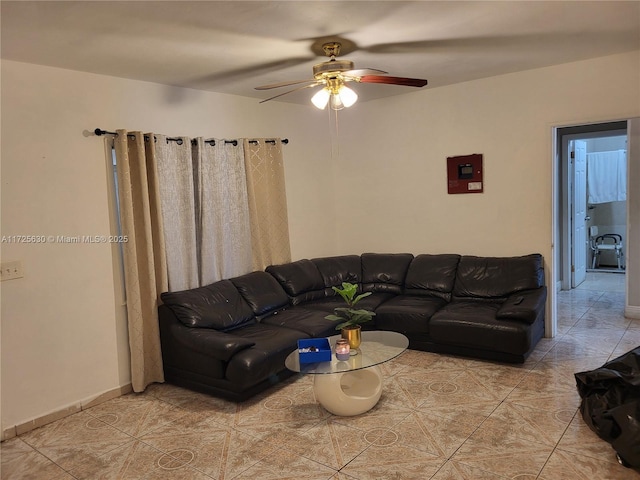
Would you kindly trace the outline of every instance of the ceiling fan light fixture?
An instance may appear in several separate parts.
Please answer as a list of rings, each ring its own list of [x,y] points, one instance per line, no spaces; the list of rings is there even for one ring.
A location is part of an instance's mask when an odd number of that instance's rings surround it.
[[[344,107],[349,107],[353,105],[357,101],[358,97],[357,93],[352,89],[348,87],[343,85],[340,89],[338,94]]]
[[[324,110],[328,103],[333,110],[339,110],[353,105],[358,99],[357,93],[344,85],[346,82],[355,81],[359,83],[387,84],[392,85],[420,87],[427,85],[427,80],[411,78],[388,76],[386,71],[368,68],[354,69],[354,63],[348,60],[336,59],[340,52],[341,43],[333,41],[323,44],[324,53],[330,57],[329,61],[322,62],[313,66],[313,79],[289,81],[255,87],[258,90],[267,90],[287,86],[302,85],[261,101],[260,103],[275,99],[287,94],[307,88],[323,85],[321,89],[313,95],[311,102],[319,109]],[[355,45],[351,41],[351,48]]]
[[[326,106],[329,101],[331,94],[328,88],[324,87],[314,94],[311,101],[317,108],[323,110]]]
[[[346,107],[350,107],[357,101],[358,97],[357,93],[343,84],[339,86],[329,85],[319,90],[311,99],[312,103],[319,109],[325,109],[328,103],[331,109],[336,110],[340,110]]]
[[[339,94],[332,94],[330,98],[329,104],[331,109],[336,111],[341,110],[345,107]]]

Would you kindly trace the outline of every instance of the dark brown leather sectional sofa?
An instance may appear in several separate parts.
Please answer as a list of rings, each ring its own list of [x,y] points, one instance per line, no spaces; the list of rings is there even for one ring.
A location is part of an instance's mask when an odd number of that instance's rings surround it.
[[[546,292],[542,256],[538,254],[515,257],[483,257],[448,254],[388,254],[366,253],[361,255],[351,255],[301,260],[236,277],[191,290],[163,293],[159,316],[165,377],[169,382],[237,401],[245,400],[291,374],[284,366],[285,357],[296,348],[298,339],[336,335],[335,323],[323,318],[344,302],[331,288],[345,282],[356,283],[362,292],[373,292],[358,304],[377,313],[364,329],[390,330],[402,333],[409,338],[409,348],[508,362],[523,362],[544,334]]]

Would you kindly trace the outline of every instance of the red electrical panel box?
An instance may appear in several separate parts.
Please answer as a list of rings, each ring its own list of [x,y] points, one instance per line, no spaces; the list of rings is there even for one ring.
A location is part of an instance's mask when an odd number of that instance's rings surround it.
[[[473,193],[483,193],[483,154],[472,154],[463,156],[448,157],[447,162],[448,194]]]

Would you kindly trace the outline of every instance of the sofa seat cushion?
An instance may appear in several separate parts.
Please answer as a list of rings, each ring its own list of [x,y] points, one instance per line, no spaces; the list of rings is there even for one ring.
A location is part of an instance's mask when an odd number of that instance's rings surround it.
[[[305,302],[297,306],[305,309],[323,312],[324,315],[333,314],[335,308],[341,308],[346,307],[345,301],[339,295],[335,294],[335,295],[316,300]],[[356,304],[356,308],[361,309],[365,309],[375,311],[379,306],[395,296],[394,294],[386,293],[372,293],[372,294],[362,299]]]
[[[326,312],[318,310],[311,310],[300,307],[291,307],[279,310],[268,316],[264,317],[260,322],[264,324],[288,328],[302,332],[311,337],[327,337],[338,333],[335,329],[337,322],[325,319]]]
[[[455,300],[434,314],[430,322],[430,335],[435,342],[445,344],[477,348],[519,355],[527,353],[532,345],[532,326],[520,321],[502,320],[495,319],[502,302],[471,301]]]
[[[258,323],[237,329],[233,334],[255,343],[251,347],[241,350],[232,357],[228,363],[225,375],[226,379],[241,387],[248,387],[263,381],[285,369],[284,362],[286,358],[297,346],[297,340],[310,336],[300,331],[262,323]]]
[[[311,300],[298,305],[302,308],[322,312],[326,315],[334,312],[334,309],[338,307],[347,307],[343,298],[336,294],[335,295],[326,297],[321,299]]]
[[[545,304],[547,295],[547,291],[546,287],[541,287],[537,289],[518,292],[507,298],[496,314],[496,318],[502,320],[517,320],[530,324],[534,323],[537,319],[543,317],[545,312]]]
[[[368,296],[363,298],[356,304],[356,308],[365,309],[375,311],[382,305],[383,305],[388,301],[396,296],[395,294],[391,293],[379,292],[375,292]]]
[[[444,299],[434,296],[430,297],[421,295],[399,295],[386,302],[376,310],[376,325],[379,329],[386,330],[392,330],[401,333],[410,335],[416,333],[425,334],[429,334],[429,321],[436,311],[443,307],[447,303]]]

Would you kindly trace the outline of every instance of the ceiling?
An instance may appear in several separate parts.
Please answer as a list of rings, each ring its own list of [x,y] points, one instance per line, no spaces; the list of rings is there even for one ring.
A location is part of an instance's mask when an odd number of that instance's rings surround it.
[[[430,88],[534,68],[640,49],[640,1],[531,1],[342,1],[338,2],[320,1],[110,1],[1,1],[1,56],[5,59],[230,94],[265,99],[288,89],[255,91],[257,85],[312,78],[312,65],[326,60],[319,47],[325,41],[340,39],[344,44],[341,57],[354,61],[356,68],[377,68],[398,76],[428,79]],[[361,101],[412,92],[416,88],[390,85],[355,84]],[[273,100],[307,104],[313,92],[307,89]]]

